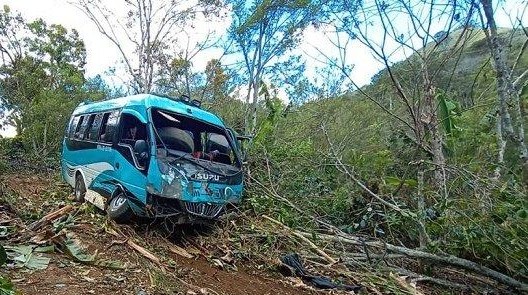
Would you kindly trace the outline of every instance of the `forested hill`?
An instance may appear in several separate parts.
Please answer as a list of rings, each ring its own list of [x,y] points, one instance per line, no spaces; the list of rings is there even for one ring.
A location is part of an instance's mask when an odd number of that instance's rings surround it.
[[[516,148],[507,144],[504,167],[497,163],[498,146],[496,128],[497,101],[496,78],[487,41],[482,30],[467,30],[459,40],[461,31],[455,32],[433,49],[427,66],[435,91],[433,106],[439,112],[438,131],[443,134],[441,149],[445,159],[445,188],[435,183],[435,161],[430,141],[431,133],[426,129],[421,140],[416,137],[412,115],[386,70],[381,71],[366,87],[335,97],[285,108],[278,100],[266,104],[267,109],[251,155],[251,171],[256,180],[250,187],[249,199],[257,212],[280,216],[285,223],[302,227],[313,218],[329,221],[347,233],[367,235],[414,247],[425,245],[430,250],[469,258],[524,280],[528,270],[526,235],[528,230],[526,178],[521,168]],[[391,66],[392,74],[402,88],[414,112],[424,107],[423,66],[419,58],[414,55]],[[518,77],[528,67],[528,56],[517,57],[526,39],[524,32],[501,29],[501,36],[512,43],[507,49],[509,65],[517,64],[512,76]],[[278,194],[308,214],[300,216],[290,203],[278,203],[268,194]],[[504,180],[496,181],[493,174],[500,168],[505,170]],[[528,97],[522,92],[521,105],[524,110],[528,105]]]

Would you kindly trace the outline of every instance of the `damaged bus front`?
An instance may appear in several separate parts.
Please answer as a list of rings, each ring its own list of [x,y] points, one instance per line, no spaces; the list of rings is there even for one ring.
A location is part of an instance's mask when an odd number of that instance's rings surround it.
[[[191,223],[219,217],[228,205],[240,202],[243,189],[242,159],[239,142],[233,131],[225,127],[224,123],[216,115],[201,109],[197,103],[150,94],[140,95],[81,105],[74,111],[64,140],[62,158],[62,176],[74,189],[76,201],[86,200],[107,211],[109,216],[119,222],[125,222],[135,215],[154,217],[176,216],[179,223]]]
[[[217,217],[226,205],[239,202],[242,192],[242,181],[241,156],[230,132],[221,126],[183,114],[163,109],[153,108],[151,113],[156,146],[156,162],[151,162],[155,167],[149,174],[149,182],[147,187],[153,212],[158,216],[172,215],[181,211],[200,217],[211,218]]]

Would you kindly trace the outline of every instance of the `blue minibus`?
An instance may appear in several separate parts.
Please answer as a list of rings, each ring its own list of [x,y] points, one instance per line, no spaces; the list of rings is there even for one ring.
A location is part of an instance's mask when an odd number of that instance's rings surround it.
[[[177,223],[191,223],[218,218],[228,205],[240,203],[243,189],[242,157],[240,139],[232,129],[228,128],[218,116],[200,108],[199,102],[188,98],[176,99],[164,95],[141,94],[91,103],[81,103],[74,111],[67,127],[63,142],[61,164],[63,179],[73,188],[75,200],[81,202],[85,200],[106,211],[110,218],[122,223],[128,221],[135,216],[157,217],[176,217]]]

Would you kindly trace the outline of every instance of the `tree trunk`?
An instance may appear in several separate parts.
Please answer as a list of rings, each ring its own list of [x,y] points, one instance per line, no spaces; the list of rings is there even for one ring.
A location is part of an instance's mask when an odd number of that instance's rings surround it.
[[[254,135],[256,131],[257,119],[257,108],[259,93],[258,94],[260,83],[260,75],[256,75],[255,77],[255,81],[253,84],[253,98],[251,106],[251,126],[250,130],[251,132],[250,134]]]
[[[248,88],[245,103],[245,111],[244,122],[245,134],[250,134],[250,119],[251,103],[250,105],[251,99],[251,94],[253,87],[253,81],[251,78],[250,81],[248,85]]]
[[[426,230],[425,223],[425,208],[424,185],[424,166],[421,164],[418,168],[419,170],[417,174],[417,182],[418,182],[416,203],[418,211],[417,221],[419,226],[418,231],[419,229],[419,238],[420,248],[425,249],[428,245],[430,240]]]
[[[512,78],[510,74],[511,70],[507,64],[506,59],[505,47],[503,41],[498,34],[493,12],[492,0],[481,0],[482,5],[486,19],[488,32],[487,36],[491,54],[493,58],[493,62],[496,73],[499,111],[502,136],[502,140],[499,141],[499,145],[502,150],[503,141],[511,141],[518,147],[518,155],[520,159],[520,166],[523,170],[528,168],[528,151],[525,141],[524,127],[520,103],[520,97],[513,84]],[[509,108],[510,104],[513,108],[513,112],[514,116],[511,116]],[[503,152],[501,149],[499,153]]]
[[[501,119],[500,114],[501,113],[497,112],[496,119],[496,124],[497,140],[499,149],[497,159],[497,165],[494,171],[493,179],[497,181],[498,180],[500,179],[501,174],[501,170],[504,164],[504,154],[506,149],[506,145],[507,143],[502,131],[502,123]]]
[[[436,99],[436,92],[431,80],[430,79],[425,60],[422,64],[422,70],[424,93],[424,107],[421,120],[424,125],[424,129],[429,133],[430,139],[430,144],[434,166],[434,171],[433,182],[434,186],[442,190],[441,194],[447,199],[446,179],[445,170],[445,157],[443,153],[443,137],[439,125],[440,124],[437,113],[438,109]]]

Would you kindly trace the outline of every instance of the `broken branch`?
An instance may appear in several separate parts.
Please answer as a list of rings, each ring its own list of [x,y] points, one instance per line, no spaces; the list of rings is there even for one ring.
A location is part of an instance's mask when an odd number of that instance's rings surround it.
[[[150,252],[148,250],[137,244],[129,238],[126,239],[126,244],[130,247],[138,252],[145,257],[158,265],[163,269],[163,265],[160,259],[156,256]],[[110,228],[106,230],[111,234],[119,238],[120,238],[124,235],[118,233],[118,232],[113,229]]]
[[[67,205],[57,210],[46,215],[39,220],[33,223],[29,226],[29,230],[36,231],[50,223],[56,219],[65,215],[73,211],[74,207],[71,205]]]
[[[337,260],[336,260],[331,257],[325,252],[318,247],[310,240],[306,237],[301,234],[298,233],[279,221],[276,220],[268,216],[264,215],[262,217],[276,224],[281,226],[285,229],[292,233],[294,235],[302,240],[309,245],[312,249],[325,258],[325,260],[331,264],[333,264],[337,263]]]
[[[380,248],[385,248],[386,250],[398,253],[403,254],[409,257],[426,260],[438,262],[463,268],[493,279],[504,284],[518,289],[524,291],[528,291],[528,284],[524,283],[504,274],[469,260],[450,255],[441,256],[419,250],[394,245],[382,242],[383,241],[363,241],[356,237],[342,233],[338,233],[340,234],[335,236],[323,234],[316,235],[322,240],[345,243],[356,245],[363,245],[363,243],[368,246]],[[305,236],[311,236],[310,233],[295,231],[298,235]]]

